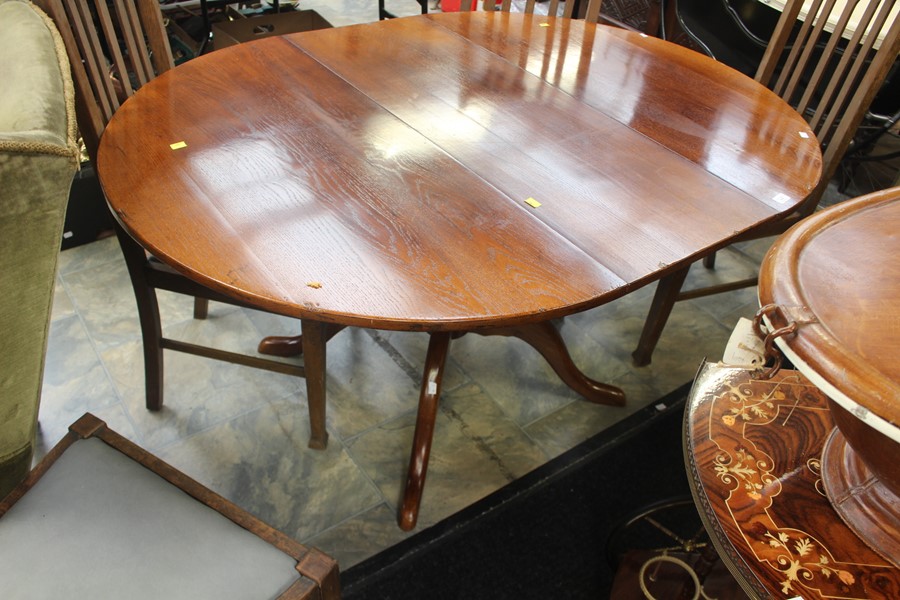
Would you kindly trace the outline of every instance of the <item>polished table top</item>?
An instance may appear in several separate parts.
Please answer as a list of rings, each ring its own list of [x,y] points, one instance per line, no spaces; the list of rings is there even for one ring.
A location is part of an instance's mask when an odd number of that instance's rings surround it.
[[[213,289],[271,311],[300,318],[313,448],[325,445],[324,343],[341,325],[431,332],[400,525],[414,526],[428,459],[444,365],[452,335],[467,331],[520,337],[538,349],[567,384],[591,401],[619,405],[625,402],[622,390],[587,379],[572,362],[551,320],[608,302],[680,268],[745,231],[791,211],[819,183],[822,156],[810,128],[782,100],[752,80],[704,56],[654,38],[579,21],[509,13],[469,12],[426,15],[265,39],[224,49],[185,63],[144,86],[116,112],[101,139],[97,171],[108,201],[123,228],[156,257]]]
[[[659,40],[579,21],[478,12],[428,15],[262,40],[203,56],[157,78],[122,106],[104,132],[97,164],[103,188],[122,226],[154,255],[208,286],[283,314],[344,324],[391,329],[470,330],[487,325],[544,320],[592,307],[649,282],[737,234],[790,210],[818,183],[820,152],[806,123],[777,97],[725,66]]]

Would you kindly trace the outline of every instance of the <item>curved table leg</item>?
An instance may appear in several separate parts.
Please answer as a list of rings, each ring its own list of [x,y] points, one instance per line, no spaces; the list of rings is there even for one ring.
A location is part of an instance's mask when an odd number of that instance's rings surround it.
[[[302,335],[296,336],[268,336],[264,338],[259,342],[257,351],[261,354],[272,356],[287,357],[293,357],[303,355]],[[324,325],[326,329],[326,342],[343,329],[346,326],[328,323]]]
[[[593,403],[622,407],[625,403],[625,394],[620,388],[592,380],[582,373],[573,362],[560,333],[551,321],[508,327],[481,330],[476,332],[481,335],[499,335],[516,337],[526,342],[537,350],[566,384],[589,401]]]
[[[398,522],[401,529],[409,531],[416,525],[427,469],[441,389],[443,374],[452,334],[447,332],[431,333],[427,351],[414,436],[407,477]]]
[[[302,335],[296,336],[267,336],[260,341],[257,349],[258,353],[271,356],[288,357],[294,357],[303,354],[302,343]]]

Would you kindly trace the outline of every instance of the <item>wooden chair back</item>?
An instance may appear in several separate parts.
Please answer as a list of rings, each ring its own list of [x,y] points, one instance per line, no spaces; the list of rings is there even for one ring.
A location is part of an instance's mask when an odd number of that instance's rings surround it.
[[[561,2],[561,0],[548,0],[547,5],[549,15],[558,15],[561,3],[563,6],[562,16],[566,18],[580,17],[582,15],[573,15],[575,2],[571,1],[565,2]],[[600,8],[603,0],[589,0],[583,16],[585,20],[596,23],[600,16]],[[502,3],[496,3],[495,0],[484,0],[482,6],[484,10],[500,10],[509,13],[512,9],[512,0],[502,0]],[[534,14],[537,0],[526,0],[523,12],[529,14]],[[469,9],[469,4],[463,1],[464,6],[461,5],[461,10],[465,11]]]
[[[64,43],[72,68],[78,125],[89,157],[95,165],[101,134],[119,106],[139,88],[157,76],[174,67],[174,61],[158,0],[33,0],[55,23]],[[254,309],[258,307],[214,291],[182,275],[167,265],[151,257],[117,222],[113,224],[134,289],[143,340],[146,406],[150,410],[160,410],[163,405],[163,348],[175,351],[296,376],[305,376],[304,367],[253,355],[240,354],[163,337],[156,289],[194,297],[194,319],[206,319],[210,300]],[[324,448],[326,437],[324,399],[310,409],[317,414],[311,418],[311,445]]]
[[[872,102],[884,83],[900,52],[900,21],[897,17],[898,0],[810,0],[806,7],[803,0],[787,0],[755,75],[756,80],[770,88],[806,118],[822,147],[823,165],[821,180],[797,209],[787,216],[746,233],[735,241],[745,241],[780,235],[814,212],[840,164]],[[647,365],[675,302],[749,287],[757,284],[757,277],[681,291],[687,272],[686,268],[661,279],[658,286],[637,348],[633,354],[635,365]],[[716,252],[711,252],[701,259],[707,268],[714,268]]]
[[[50,16],[59,29],[68,53],[75,87],[79,126],[90,160],[95,161],[100,135],[123,100],[133,94],[134,90],[175,65],[158,0],[117,0],[107,1],[65,0],[34,0],[36,4]]]
[[[804,0],[788,0],[764,54],[755,78],[782,97],[806,118],[822,146],[823,156],[823,174],[821,183],[799,211],[804,216],[812,213],[850,144],[872,101],[884,82],[900,51],[900,20],[896,19],[899,0],[812,0],[808,7],[804,7]]]

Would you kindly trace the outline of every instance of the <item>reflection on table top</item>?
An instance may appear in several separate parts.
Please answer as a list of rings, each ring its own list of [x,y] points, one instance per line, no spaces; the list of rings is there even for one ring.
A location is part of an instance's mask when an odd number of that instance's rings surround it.
[[[491,325],[541,321],[598,305],[662,276],[739,233],[792,210],[819,181],[821,154],[805,121],[776,96],[748,78],[699,54],[646,36],[577,21],[518,14],[477,12],[420,16],[266,39],[218,51],[176,67],[138,91],[114,116],[102,138],[97,169],[109,202],[126,230],[156,256],[208,286],[283,314],[336,323],[394,329],[469,330]]]

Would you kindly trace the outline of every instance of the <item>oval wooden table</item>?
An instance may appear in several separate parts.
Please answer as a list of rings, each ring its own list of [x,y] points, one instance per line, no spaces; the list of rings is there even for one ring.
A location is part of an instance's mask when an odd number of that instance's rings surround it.
[[[623,391],[589,379],[576,368],[551,320],[603,304],[672,272],[746,231],[791,211],[818,182],[822,168],[819,148],[806,123],[780,99],[750,79],[695,52],[646,36],[578,21],[508,13],[476,12],[425,15],[266,39],[218,51],[183,64],[143,87],[117,111],[100,140],[98,177],[120,224],[148,251],[186,275],[214,289],[271,311],[300,318],[313,445],[325,445],[325,341],[343,326],[430,332],[414,444],[400,518],[403,528],[414,527],[424,482],[443,369],[451,338],[464,332],[518,336],[536,346],[565,381],[591,401],[622,405]]]
[[[900,187],[846,201],[805,219],[777,240],[762,262],[759,288],[761,313],[771,340],[798,369],[776,371],[770,380],[760,371],[706,363],[698,374],[686,411],[685,453],[695,500],[721,557],[751,597],[881,599],[900,598],[900,573],[897,548],[900,543],[900,498],[897,493],[900,464],[900,302],[898,296],[900,270],[894,258],[900,250]]]

